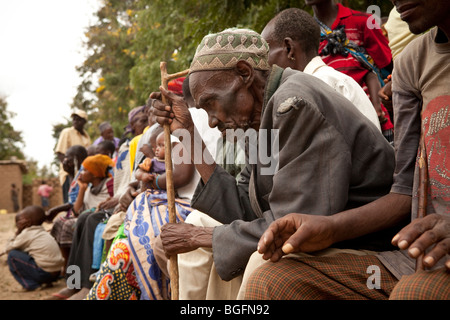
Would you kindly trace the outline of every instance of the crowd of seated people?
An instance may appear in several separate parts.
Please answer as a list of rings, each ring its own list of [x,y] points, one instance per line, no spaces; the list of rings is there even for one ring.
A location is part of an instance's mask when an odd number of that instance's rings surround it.
[[[249,29],[234,27],[206,35],[197,48],[187,75],[169,83],[169,88],[151,93],[145,105],[132,109],[122,139],[116,138],[109,121],[99,125],[99,137],[93,143],[85,130],[88,115],[82,111],[72,113],[73,127],[63,130],[55,151],[61,160],[60,180],[65,196],[63,205],[45,211],[38,207],[27,207],[16,216],[17,233],[7,247],[9,265],[14,276],[25,289],[32,290],[64,276],[67,286],[47,299],[96,300],[171,300],[172,292],[169,256],[178,255],[179,298],[183,300],[226,299],[449,299],[450,241],[450,184],[446,159],[449,141],[444,117],[448,117],[450,67],[447,62],[450,54],[449,4],[446,0],[420,1],[408,15],[401,1],[396,1],[382,32],[381,26],[368,27],[370,16],[329,0],[305,0],[312,7],[313,15],[297,8],[286,9],[276,14],[259,33]],[[172,149],[176,223],[169,223],[166,168],[167,147]],[[368,266],[377,266],[382,280],[368,286]],[[48,235],[39,227],[46,219],[54,224]],[[170,128],[170,146],[166,145],[163,124]],[[49,250],[44,254],[32,242],[33,237]],[[236,132],[240,130],[246,134],[243,140]]]

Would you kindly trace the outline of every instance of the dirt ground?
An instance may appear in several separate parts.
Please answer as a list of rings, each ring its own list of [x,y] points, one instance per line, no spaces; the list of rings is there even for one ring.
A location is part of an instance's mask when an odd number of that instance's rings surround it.
[[[7,255],[0,256],[0,300],[43,300],[47,297],[56,292],[65,286],[65,280],[61,279],[54,283],[53,282],[53,287],[25,292],[20,292],[22,287],[19,284],[10,273],[7,263]],[[0,252],[3,252],[6,244],[7,240],[13,236],[15,232],[15,213],[9,213],[7,214],[0,214]],[[47,224],[43,226],[47,229],[52,226]]]

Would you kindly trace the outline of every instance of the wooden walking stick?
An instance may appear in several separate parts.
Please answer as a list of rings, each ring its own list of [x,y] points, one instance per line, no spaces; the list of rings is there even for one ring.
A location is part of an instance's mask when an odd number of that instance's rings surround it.
[[[422,218],[426,216],[427,203],[428,193],[428,170],[427,157],[425,145],[423,129],[422,130],[419,148],[419,157],[418,161],[419,167],[419,175],[418,198],[418,218]],[[416,261],[416,271],[424,270],[423,263],[423,258],[424,254],[421,254]]]
[[[175,200],[175,192],[173,182],[172,153],[171,147],[170,128],[170,124],[164,124],[165,157],[166,179],[166,186],[168,203],[169,217],[169,223],[176,223]],[[178,269],[177,255],[170,256],[170,268],[171,296],[171,300],[178,300],[179,296]],[[161,78],[161,84],[164,89],[168,90],[168,81],[187,75],[189,69],[173,74],[168,74],[166,62],[160,62]],[[161,95],[163,103],[167,104],[166,98],[162,95]]]

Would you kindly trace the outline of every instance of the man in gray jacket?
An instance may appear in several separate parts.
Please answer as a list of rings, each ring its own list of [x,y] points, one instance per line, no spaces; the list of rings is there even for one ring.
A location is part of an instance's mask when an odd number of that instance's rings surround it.
[[[238,129],[258,133],[256,147],[251,135],[247,147],[248,164],[242,172],[239,182],[211,160],[211,156],[203,149],[201,161],[193,151],[191,156],[202,178],[191,203],[194,207],[222,224],[212,228],[183,224],[167,224],[162,229],[161,237],[165,252],[170,255],[212,248],[215,269],[222,280],[228,281],[240,276],[244,271],[250,256],[256,251],[259,239],[271,222],[292,212],[329,216],[348,208],[357,207],[375,200],[389,192],[394,166],[394,150],[379,133],[378,129],[347,100],[319,79],[295,70],[268,66],[268,46],[258,33],[245,29],[228,29],[218,33],[205,36],[198,48],[190,68],[190,90],[197,107],[207,110],[210,126],[228,134]],[[178,129],[183,129],[183,145],[189,150],[195,150],[200,145],[185,102],[161,87],[161,92],[172,102],[170,107],[156,102],[154,112],[160,124],[169,123],[172,132],[176,135]],[[388,230],[383,234],[372,234],[351,240],[333,244],[335,248],[381,250],[389,248],[394,231]],[[194,298],[181,296],[182,277],[193,278],[194,270],[188,274],[180,273],[180,298]],[[397,227],[402,221],[393,221],[391,227]],[[220,296],[209,296],[216,299],[224,298]]]

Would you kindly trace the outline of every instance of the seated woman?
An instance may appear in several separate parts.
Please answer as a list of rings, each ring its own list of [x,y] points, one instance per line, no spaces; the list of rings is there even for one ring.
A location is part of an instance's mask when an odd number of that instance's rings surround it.
[[[93,156],[88,156],[82,163],[83,168],[77,181],[79,188],[79,193],[77,199],[73,205],[72,212],[77,219],[74,228],[71,248],[67,264],[69,266],[77,266],[80,268],[81,286],[87,288],[87,292],[90,288],[89,275],[94,272],[91,268],[92,262],[92,247],[95,229],[98,224],[104,217],[104,213],[97,211],[98,205],[102,202],[113,196],[112,189],[112,185],[113,179],[110,173],[111,168],[114,164],[111,158],[105,155],[98,154]],[[66,287],[57,293],[53,294],[53,298],[64,299],[68,298],[80,290]]]
[[[161,129],[155,131],[153,135],[157,134],[156,143],[151,144],[155,155],[154,159],[146,158],[136,172],[136,177],[141,183],[140,193],[131,204],[128,209],[125,221],[118,232],[105,261],[102,265],[95,283],[86,298],[90,300],[115,299],[170,299],[170,285],[169,280],[165,279],[155,259],[153,251],[153,245],[162,225],[168,222],[168,216],[165,169],[165,154],[164,137]],[[175,202],[177,221],[183,221],[191,211],[189,198],[183,198],[182,189],[197,184],[194,174],[194,168],[192,164],[176,164],[173,171],[174,187],[177,192]]]

